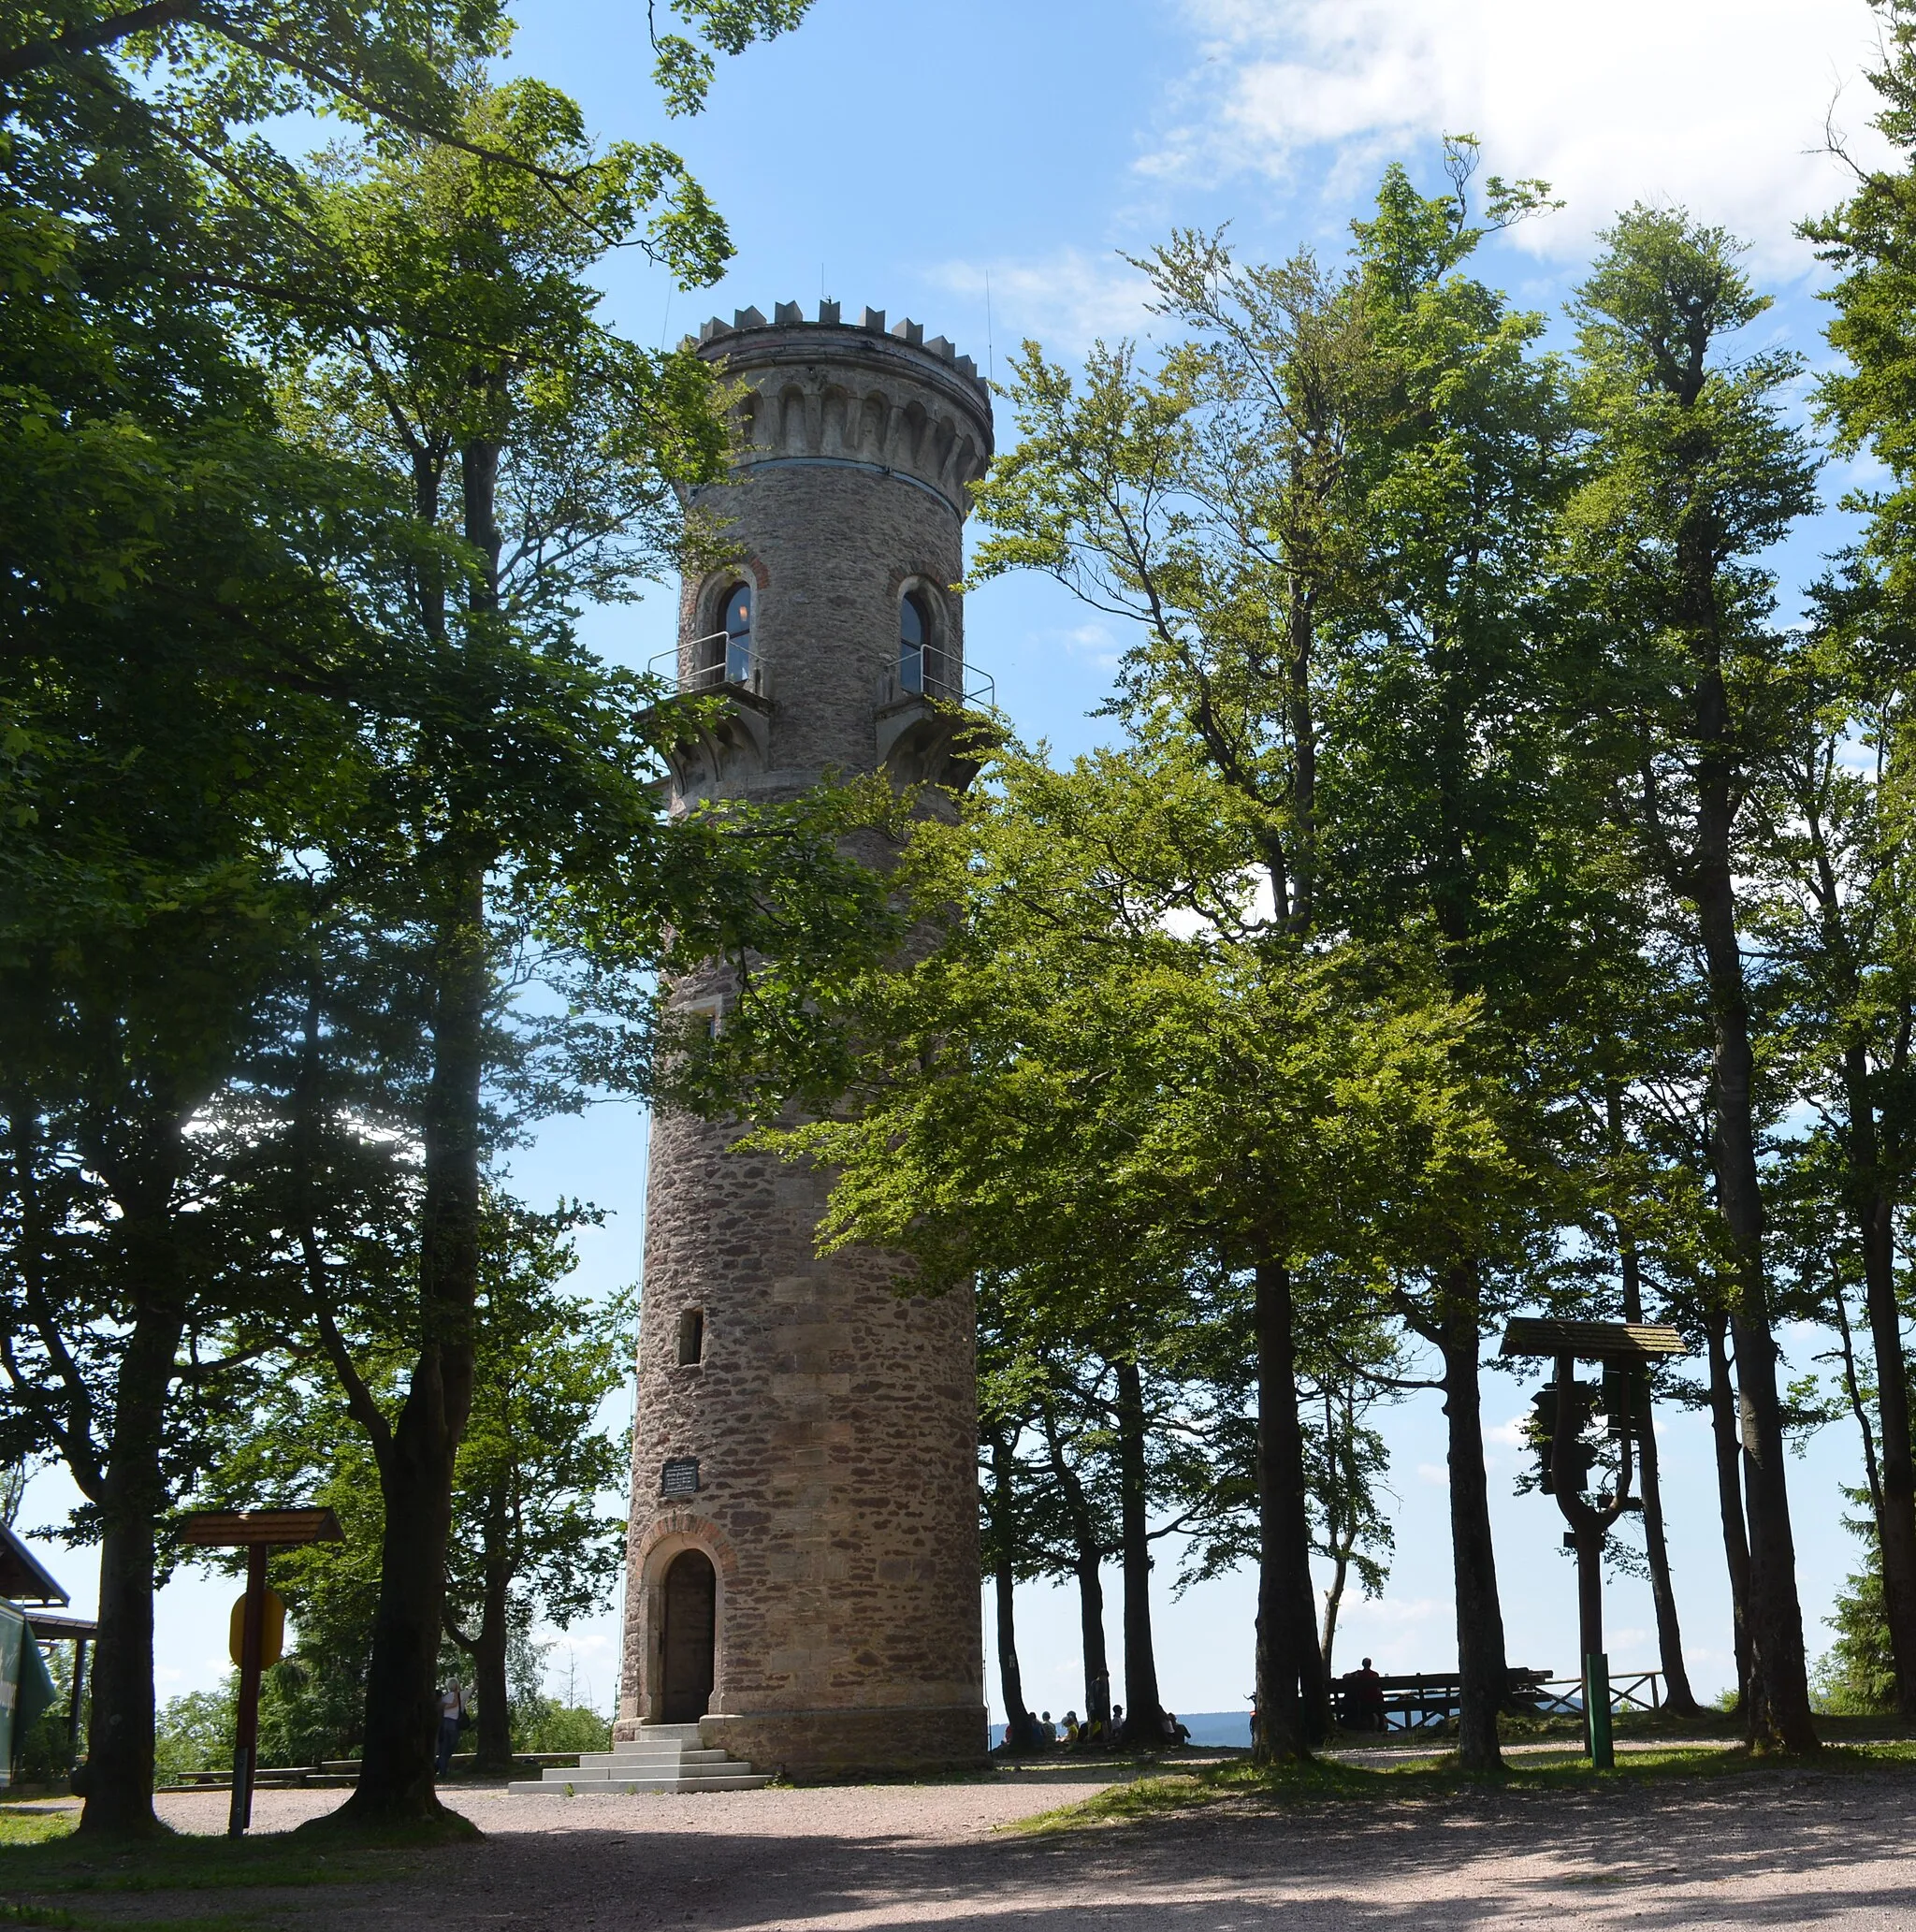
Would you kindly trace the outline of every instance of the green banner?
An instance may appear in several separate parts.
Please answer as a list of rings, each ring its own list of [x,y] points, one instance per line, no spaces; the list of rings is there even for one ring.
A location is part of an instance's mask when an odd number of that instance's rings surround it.
[[[0,1598],[0,1786],[10,1784],[12,1762],[22,1741],[44,1711],[54,1703],[58,1694],[24,1612],[9,1602]]]

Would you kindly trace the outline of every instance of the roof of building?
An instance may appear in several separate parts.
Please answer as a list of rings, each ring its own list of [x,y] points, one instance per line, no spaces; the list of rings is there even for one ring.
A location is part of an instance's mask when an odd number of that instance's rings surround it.
[[[22,1605],[67,1605],[69,1595],[11,1528],[0,1523],[0,1596]]]

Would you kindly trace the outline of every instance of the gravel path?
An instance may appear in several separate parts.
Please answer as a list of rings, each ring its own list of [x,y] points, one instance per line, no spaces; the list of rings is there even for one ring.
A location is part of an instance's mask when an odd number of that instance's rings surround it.
[[[962,1932],[1094,1926],[1149,1932],[1283,1926],[1285,1932],[1430,1932],[1432,1928],[1810,1926],[1855,1931],[1916,1925],[1916,1851],[1909,1825],[1916,1779],[1793,1773],[1588,1794],[1478,1794],[1391,1805],[1327,1804],[1269,1812],[1226,1808],[1144,1823],[1030,1839],[994,1827],[1098,1789],[1057,1780],[553,1800],[463,1792],[456,1802],[487,1832],[485,1844],[431,1856],[427,1876],[404,1884],[328,1887],[274,1898],[228,1893],[190,1909],[250,1909],[286,1932],[466,1932],[490,1926],[639,1932],[689,1927],[722,1932],[866,1932],[933,1925]],[[338,1802],[333,1793],[263,1793],[257,1800],[257,1826],[281,1830]],[[225,1795],[163,1799],[167,1819],[187,1831],[223,1827]],[[166,1915],[187,1912],[190,1901],[173,1894]]]

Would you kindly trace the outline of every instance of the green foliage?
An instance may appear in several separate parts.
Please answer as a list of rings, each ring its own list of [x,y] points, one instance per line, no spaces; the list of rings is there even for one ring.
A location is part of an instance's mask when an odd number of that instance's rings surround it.
[[[609,1750],[612,1747],[612,1720],[590,1708],[543,1696],[521,1703],[515,1708],[512,1730],[513,1749],[525,1753],[559,1753]]]
[[[539,1662],[525,1634],[534,1613],[561,1626],[602,1603],[622,1554],[622,1520],[600,1513],[605,1492],[621,1490],[628,1453],[622,1439],[601,1429],[601,1403],[625,1376],[631,1309],[622,1298],[603,1307],[557,1292],[575,1262],[568,1233],[589,1214],[571,1205],[540,1215],[496,1193],[488,1200],[478,1324],[478,1381],[472,1420],[458,1455],[449,1583],[451,1621],[478,1628],[491,1574],[502,1578],[500,1612],[511,1623],[506,1656],[524,1678],[508,1692],[515,1710],[538,1703]],[[202,1506],[251,1507],[294,1493],[334,1508],[344,1541],[274,1552],[269,1579],[285,1600],[296,1638],[287,1659],[265,1677],[261,1723],[262,1763],[309,1764],[357,1754],[363,1736],[367,1673],[379,1591],[384,1512],[374,1448],[331,1376],[306,1373],[264,1388],[249,1410],[226,1419],[222,1460],[196,1500]],[[396,1415],[405,1397],[405,1329],[359,1328],[349,1338],[361,1381],[385,1416]],[[448,1680],[466,1672],[455,1651],[442,1668]]]
[[[1811,1682],[1819,1709],[1841,1716],[1866,1716],[1891,1711],[1895,1707],[1896,1678],[1885,1606],[1880,1552],[1872,1523],[1851,1519],[1850,1526],[1866,1545],[1865,1567],[1850,1576],[1827,1622],[1836,1634],[1834,1644],[1814,1663]]]
[[[227,1676],[221,1689],[190,1692],[169,1699],[162,1707],[157,1720],[154,1775],[158,1782],[181,1781],[193,1773],[231,1769],[237,1707],[237,1672]],[[269,1762],[263,1750],[261,1763]]]
[[[459,1531],[451,1578],[455,1618],[472,1625],[482,1609],[488,1569],[501,1564],[514,1592],[560,1628],[604,1603],[623,1560],[625,1522],[600,1511],[604,1495],[622,1492],[630,1470],[630,1442],[601,1428],[602,1405],[625,1381],[635,1352],[635,1300],[629,1293],[600,1304],[557,1292],[576,1263],[568,1232],[588,1216],[572,1205],[544,1216],[495,1196],[487,1227],[477,1348],[477,1387],[472,1416],[460,1445],[454,1491]]]

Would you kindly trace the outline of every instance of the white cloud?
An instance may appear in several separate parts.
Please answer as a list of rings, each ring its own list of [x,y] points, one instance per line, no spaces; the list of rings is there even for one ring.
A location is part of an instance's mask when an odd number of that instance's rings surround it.
[[[1417,1464],[1416,1474],[1421,1481],[1433,1487],[1447,1488],[1448,1482],[1447,1467],[1441,1464],[1426,1462]]]
[[[988,294],[996,362],[1000,375],[1009,355],[1027,338],[1041,341],[1049,354],[1081,353],[1096,340],[1144,334],[1153,319],[1146,312],[1147,280],[1115,252],[1098,254],[1070,246],[1041,261],[949,262],[930,270],[929,281],[982,306]],[[976,357],[983,366],[990,353]]]
[[[1347,1601],[1341,1614],[1341,1623],[1346,1627],[1406,1627],[1421,1625],[1450,1615],[1453,1606],[1432,1598],[1423,1597],[1396,1599],[1360,1599],[1354,1603]]]
[[[1185,0],[1202,42],[1202,61],[1174,92],[1167,134],[1141,165],[1147,172],[1190,180],[1245,170],[1287,179],[1307,152],[1337,193],[1347,193],[1384,158],[1448,133],[1479,135],[1491,171],[1548,179],[1569,208],[1517,231],[1521,243],[1545,255],[1575,254],[1617,209],[1638,199],[1685,203],[1699,219],[1728,225],[1755,243],[1759,269],[1802,270],[1810,258],[1791,232],[1801,216],[1826,208],[1842,192],[1843,169],[1822,149],[1830,117],[1861,153],[1878,152],[1865,124],[1877,98],[1861,75],[1874,58],[1874,17],[1865,0],[1616,0],[1599,8],[1542,0]]]

